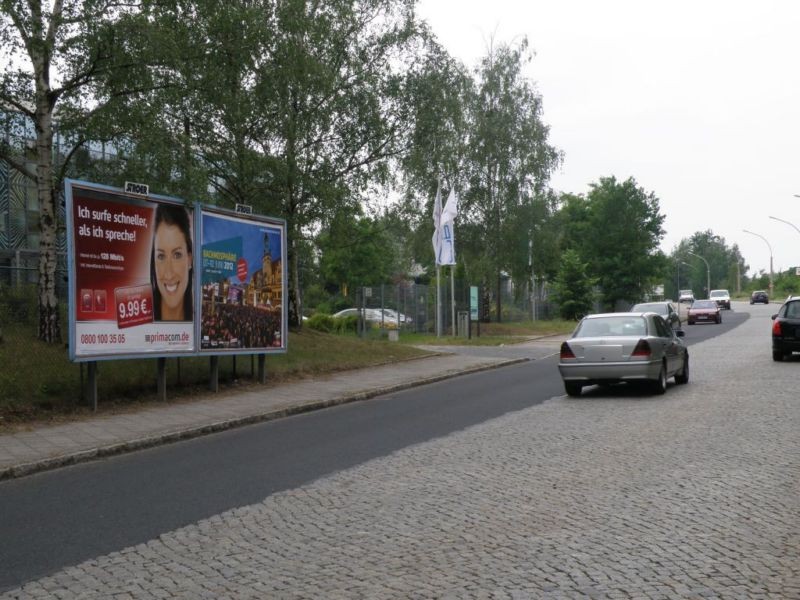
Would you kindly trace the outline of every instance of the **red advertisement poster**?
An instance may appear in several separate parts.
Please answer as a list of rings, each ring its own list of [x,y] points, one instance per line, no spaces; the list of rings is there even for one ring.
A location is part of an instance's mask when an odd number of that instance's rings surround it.
[[[71,218],[70,227],[73,268],[71,287],[76,295],[74,306],[74,356],[81,357],[126,354],[163,354],[194,351],[193,251],[194,241],[192,210],[176,202],[133,197],[106,190],[70,185],[67,190],[67,203]]]

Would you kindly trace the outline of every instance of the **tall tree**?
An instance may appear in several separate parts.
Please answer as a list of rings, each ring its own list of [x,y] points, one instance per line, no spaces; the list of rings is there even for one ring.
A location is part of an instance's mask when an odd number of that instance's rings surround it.
[[[662,226],[665,217],[660,212],[658,198],[651,192],[647,192],[631,178],[619,183],[614,176],[599,179],[599,183],[592,184],[587,197],[587,220],[583,229],[585,235],[581,242],[581,256],[590,264],[590,272],[598,278],[606,308],[613,309],[618,301],[636,302],[651,290],[660,279],[665,269],[665,258],[658,245],[664,234]]]
[[[495,303],[497,320],[502,319],[501,290],[503,272],[512,270],[516,257],[527,257],[529,236],[532,227],[530,206],[537,194],[545,190],[550,174],[560,161],[560,154],[547,141],[549,129],[542,121],[542,101],[533,84],[524,74],[524,69],[531,61],[526,39],[517,44],[492,46],[476,70],[479,80],[475,94],[468,101],[472,135],[469,141],[468,172],[469,189],[463,196],[463,213],[468,221],[480,225],[481,237],[472,241],[472,248],[484,252],[490,270],[483,275],[496,283]]]
[[[412,0],[350,0],[333,3],[310,3],[303,0],[287,0],[277,4],[274,23],[278,35],[271,56],[262,69],[264,83],[273,92],[266,107],[271,112],[258,139],[262,153],[275,159],[271,174],[275,191],[289,232],[289,322],[299,326],[302,302],[294,245],[314,225],[344,206],[366,203],[368,193],[389,177],[389,161],[404,148],[409,107],[404,100],[404,70],[414,57],[416,32]]]
[[[358,286],[370,286],[379,285],[388,281],[393,272],[395,265],[394,244],[382,220],[363,217],[355,219],[350,215],[343,215],[335,220],[319,235],[318,242],[320,253],[320,272],[326,287],[337,287],[341,290],[353,290]]]
[[[140,4],[135,0],[123,4],[113,0],[0,0],[0,53],[7,58],[0,77],[0,96],[5,118],[21,128],[23,139],[31,129],[35,135],[35,148],[32,159],[13,145],[0,145],[0,158],[35,183],[40,213],[38,284],[39,323],[38,336],[43,341],[58,342],[61,338],[61,327],[56,293],[57,241],[58,226],[57,197],[63,174],[71,156],[86,140],[77,126],[71,133],[68,123],[97,121],[109,104],[132,91],[128,88],[115,90],[104,97],[97,97],[93,92],[100,81],[127,81],[122,73],[134,70],[138,65],[130,61],[117,36],[120,27],[128,27],[127,18],[137,14]],[[67,134],[62,137],[73,144],[57,171],[54,165],[54,115],[57,109],[62,128]]]
[[[440,181],[445,194],[454,187],[459,193],[464,189],[469,125],[467,121],[467,100],[473,92],[473,82],[466,68],[448,54],[436,41],[428,30],[423,27],[420,38],[421,46],[418,59],[409,69],[406,87],[407,100],[411,108],[409,124],[410,136],[405,150],[400,156],[399,162],[404,194],[401,206],[412,232],[409,242],[418,262],[433,271],[435,260],[431,244],[433,204],[437,187]],[[458,262],[464,264],[463,257]]]
[[[697,297],[707,297],[709,281],[712,289],[721,288],[736,290],[739,282],[739,276],[746,272],[747,267],[737,245],[728,246],[724,237],[715,234],[712,230],[694,232],[691,237],[682,239],[672,252],[670,256],[676,276],[679,268],[682,283],[695,291]]]

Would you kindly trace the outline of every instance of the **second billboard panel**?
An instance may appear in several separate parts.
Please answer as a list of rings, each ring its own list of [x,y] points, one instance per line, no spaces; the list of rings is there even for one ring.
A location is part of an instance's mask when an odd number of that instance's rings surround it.
[[[247,351],[276,352],[286,351],[285,299],[285,226],[282,222],[240,217],[204,209],[201,213],[201,298],[200,351],[205,353]]]

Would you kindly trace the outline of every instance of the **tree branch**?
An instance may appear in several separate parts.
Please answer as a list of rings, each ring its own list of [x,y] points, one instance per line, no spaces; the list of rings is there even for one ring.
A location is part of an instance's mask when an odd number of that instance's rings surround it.
[[[32,181],[36,182],[36,173],[28,169],[25,163],[7,152],[4,148],[0,147],[0,159],[8,163],[13,169],[17,171],[25,177]]]

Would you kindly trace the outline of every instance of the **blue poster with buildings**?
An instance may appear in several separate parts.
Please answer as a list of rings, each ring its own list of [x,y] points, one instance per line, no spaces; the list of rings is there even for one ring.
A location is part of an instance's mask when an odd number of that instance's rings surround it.
[[[286,351],[285,280],[285,225],[281,222],[272,222],[251,217],[242,217],[204,210],[201,215],[201,311],[200,350],[208,352],[265,351]]]

